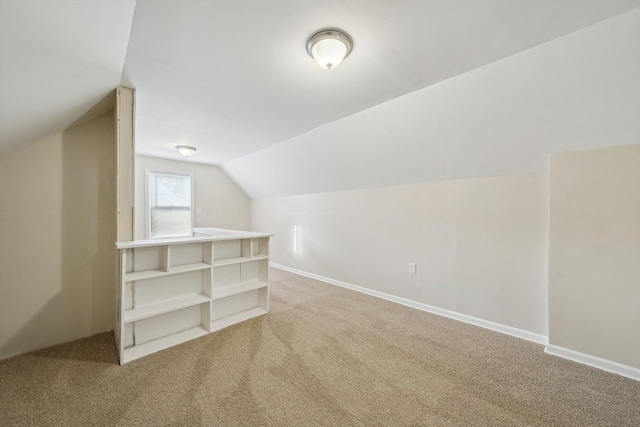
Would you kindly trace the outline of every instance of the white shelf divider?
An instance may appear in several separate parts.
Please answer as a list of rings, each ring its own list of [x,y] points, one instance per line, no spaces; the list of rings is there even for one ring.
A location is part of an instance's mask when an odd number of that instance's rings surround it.
[[[206,263],[195,263],[171,267],[170,271],[166,271],[161,269],[146,270],[126,273],[125,280],[128,282],[133,281],[150,279],[168,275],[171,275],[211,268],[211,265]]]
[[[257,280],[251,280],[244,282],[233,284],[218,288],[214,288],[212,292],[212,300],[216,300],[224,298],[245,292],[269,286],[267,284]]]
[[[219,260],[213,261],[213,267],[219,267],[241,263],[261,260],[269,257],[266,255],[257,255],[252,257],[240,257],[230,258]]]
[[[191,340],[208,334],[210,332],[201,326],[192,328],[145,343],[126,348],[124,350],[122,363],[126,363],[156,352]]]
[[[230,315],[223,318],[212,321],[211,326],[211,332],[217,331],[223,329],[227,327],[250,319],[267,313],[267,311],[259,307],[256,307],[251,309]]]
[[[124,319],[125,323],[129,323],[173,311],[201,304],[210,302],[212,299],[202,294],[193,294],[175,298],[164,300],[157,303],[144,305],[133,309],[124,310]]]

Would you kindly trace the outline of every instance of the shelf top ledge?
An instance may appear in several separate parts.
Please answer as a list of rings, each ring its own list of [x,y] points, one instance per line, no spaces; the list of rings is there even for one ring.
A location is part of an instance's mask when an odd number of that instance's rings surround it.
[[[116,242],[117,249],[124,249],[142,247],[157,246],[171,244],[194,243],[213,241],[235,240],[242,239],[268,237],[274,236],[274,233],[267,233],[215,228],[207,227],[194,228],[194,237],[163,238]]]

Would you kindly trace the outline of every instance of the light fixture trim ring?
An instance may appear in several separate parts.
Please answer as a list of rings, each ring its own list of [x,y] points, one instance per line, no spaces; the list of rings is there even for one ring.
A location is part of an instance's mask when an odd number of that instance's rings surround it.
[[[307,43],[307,51],[310,56],[315,59],[312,53],[312,50],[315,44],[316,44],[320,41],[327,39],[332,39],[341,41],[345,45],[347,50],[344,59],[348,56],[352,50],[353,46],[353,42],[350,36],[345,32],[341,30],[334,28],[328,28],[319,31],[313,34],[309,39]]]

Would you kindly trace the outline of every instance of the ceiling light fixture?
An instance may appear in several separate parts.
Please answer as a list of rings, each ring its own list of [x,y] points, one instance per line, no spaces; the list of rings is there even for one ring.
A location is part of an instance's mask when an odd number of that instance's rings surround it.
[[[311,36],[307,43],[307,51],[322,68],[331,69],[339,65],[346,56],[351,52],[353,44],[352,39],[343,31],[335,29],[326,29],[318,32]]]
[[[176,147],[180,153],[182,155],[185,157],[189,157],[193,155],[197,149],[195,147],[180,145],[178,146],[176,146]]]

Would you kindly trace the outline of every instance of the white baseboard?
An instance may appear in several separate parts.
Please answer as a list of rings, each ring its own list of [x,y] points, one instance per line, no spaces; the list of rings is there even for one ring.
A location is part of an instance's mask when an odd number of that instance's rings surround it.
[[[407,299],[344,282],[299,270],[271,262],[269,266],[279,269],[334,285],[349,289],[417,309],[453,319],[523,339],[543,345],[547,345],[547,337],[543,335],[538,334],[501,324],[481,319],[445,309]]]
[[[556,356],[593,367],[639,381],[640,381],[640,369],[601,358],[569,349],[559,346],[548,344],[545,349],[545,353]]]

